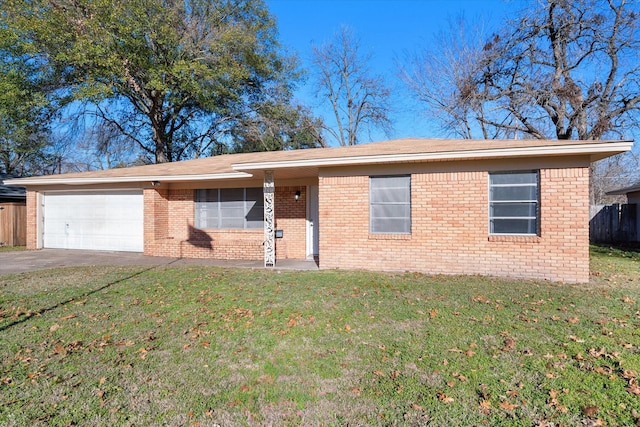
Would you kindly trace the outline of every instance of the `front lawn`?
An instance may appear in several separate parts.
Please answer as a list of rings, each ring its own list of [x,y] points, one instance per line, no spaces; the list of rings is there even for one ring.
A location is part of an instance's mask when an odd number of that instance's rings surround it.
[[[26,250],[26,247],[24,246],[8,246],[0,245],[0,252],[5,252],[22,251]]]
[[[278,272],[195,267],[160,268],[82,267],[0,276],[0,425],[206,425],[565,425],[637,425],[640,414],[640,256],[600,248],[593,251],[591,285],[573,285],[497,278],[325,271],[315,272]]]

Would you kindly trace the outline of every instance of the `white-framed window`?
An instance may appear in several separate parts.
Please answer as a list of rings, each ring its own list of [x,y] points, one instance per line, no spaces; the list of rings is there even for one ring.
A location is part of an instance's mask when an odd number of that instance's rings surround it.
[[[539,171],[524,171],[522,172],[495,172],[489,174],[489,230],[491,234],[539,235]]]
[[[264,201],[263,188],[234,188],[212,189],[196,189],[195,206],[195,227],[201,229],[259,229],[264,227]]]
[[[411,176],[375,176],[370,178],[369,186],[370,192],[369,196],[370,206],[370,233],[375,234],[411,234]]]

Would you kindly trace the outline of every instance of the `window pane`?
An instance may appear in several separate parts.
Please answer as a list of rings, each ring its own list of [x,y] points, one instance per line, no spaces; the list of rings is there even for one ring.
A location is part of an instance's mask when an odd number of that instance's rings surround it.
[[[195,217],[195,227],[201,229],[214,228],[218,228],[218,206],[217,202],[218,196],[218,189],[203,189],[201,190],[196,190]]]
[[[371,210],[372,216],[376,218],[408,218],[410,215],[410,206],[406,205],[388,205],[386,204],[382,205],[372,205]]]
[[[537,200],[537,188],[534,186],[516,186],[512,187],[491,187],[491,200],[494,201],[524,201]]]
[[[250,228],[255,229],[264,227],[264,194],[262,188],[247,188],[246,191],[245,215],[246,223],[246,228]]]
[[[538,234],[538,208],[539,202],[538,179],[538,171],[530,172],[495,173],[490,174],[489,209],[490,233],[503,234]]]
[[[397,176],[392,177],[370,177],[370,232],[375,233],[410,233],[411,225],[411,211],[410,176]]]
[[[201,190],[196,190],[196,202],[217,202],[218,200],[218,190],[216,189],[203,189]]]
[[[524,184],[526,183],[537,184],[537,172],[520,172],[516,173],[490,173],[490,180],[491,184]]]
[[[229,202],[244,202],[244,189],[240,188],[238,189],[220,189],[220,201],[224,203]]]
[[[263,189],[261,188],[247,188],[246,191],[246,200],[248,201],[252,201],[259,202],[260,205],[263,205],[264,197]]]
[[[263,204],[258,204],[254,201],[248,201],[246,202],[248,210],[245,216],[247,223],[247,228],[263,228],[264,209]]]
[[[537,217],[537,203],[494,203],[491,207],[491,215],[494,217]]]
[[[371,194],[371,202],[374,203],[388,202],[393,203],[408,203],[410,198],[409,189],[407,188],[379,188],[377,189],[372,189]]]
[[[410,233],[410,222],[408,218],[372,218],[372,228],[371,233],[388,233],[392,234],[395,233],[406,234]]]
[[[264,205],[262,188],[236,188],[234,189],[204,189],[196,190],[195,217],[195,227],[200,228],[213,228],[226,229],[263,228]]]
[[[196,212],[196,223],[195,227],[202,229],[213,228],[217,228],[218,226],[217,210],[215,204],[205,204],[208,205],[212,205],[214,206],[202,207]]]
[[[491,220],[491,232],[498,234],[537,234],[537,219],[494,219]]]
[[[403,189],[407,188],[410,181],[410,176],[397,176],[393,177],[371,177],[371,189],[386,188],[390,188]]]

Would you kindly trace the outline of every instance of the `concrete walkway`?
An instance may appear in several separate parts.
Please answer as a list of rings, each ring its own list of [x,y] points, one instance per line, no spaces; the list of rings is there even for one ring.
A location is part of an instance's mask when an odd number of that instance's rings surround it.
[[[41,250],[0,252],[0,275],[7,274],[40,270],[59,267],[78,266],[113,265],[133,266],[194,265],[251,268],[259,269],[264,268],[262,261],[232,261],[208,259],[194,259],[146,256],[140,253],[75,250],[51,249],[43,249]],[[275,270],[318,270],[316,262],[308,260],[279,260],[276,265]]]

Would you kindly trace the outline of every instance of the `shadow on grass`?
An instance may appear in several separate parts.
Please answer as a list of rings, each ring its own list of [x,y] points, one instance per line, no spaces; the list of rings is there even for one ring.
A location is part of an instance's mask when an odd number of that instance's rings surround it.
[[[603,254],[619,256],[625,258],[640,259],[640,242],[629,242],[625,243],[610,244],[600,243],[591,243],[590,248],[592,253],[596,253]]]
[[[35,316],[39,316],[46,313],[65,306],[70,303],[84,297],[87,297],[102,291],[120,283],[138,276],[159,267],[157,264],[148,268],[141,270],[112,282],[110,282],[90,291],[74,296],[50,306],[34,312],[31,311],[20,316],[20,318],[0,327],[0,332],[4,331],[10,328],[21,324]],[[174,260],[162,266],[168,266],[179,260]]]

